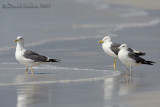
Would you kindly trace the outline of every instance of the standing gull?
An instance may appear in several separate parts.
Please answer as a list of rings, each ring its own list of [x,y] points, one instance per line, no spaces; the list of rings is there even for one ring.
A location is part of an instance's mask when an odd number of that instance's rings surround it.
[[[23,37],[19,36],[18,36],[16,40],[14,41],[17,42],[16,50],[15,55],[16,58],[18,62],[27,66],[26,71],[27,74],[28,72],[28,67],[31,67],[31,71],[33,75],[34,73],[32,67],[35,66],[37,66],[43,63],[48,62],[60,62],[60,60],[58,59],[51,59],[48,57],[40,55],[39,54],[29,50],[25,49],[24,45],[24,41]]]
[[[133,52],[133,51],[128,48],[126,44],[122,44],[119,48],[120,50],[118,54],[118,58],[119,58],[121,62],[127,66],[127,71],[128,73],[128,68],[130,68],[130,75],[132,75],[132,67],[138,65],[143,64],[152,65],[154,65],[152,64],[156,62],[148,61],[142,58],[138,55]]]
[[[100,42],[99,40],[99,43],[103,43],[102,46],[103,49],[105,53],[109,55],[110,56],[114,57],[114,70],[116,70],[116,63],[118,56],[119,48],[118,47],[122,44],[120,44],[113,42],[112,41],[110,36],[108,36],[104,37]],[[131,50],[133,52],[138,55],[145,55],[145,53],[138,51],[137,51],[133,49],[129,48],[129,50]]]

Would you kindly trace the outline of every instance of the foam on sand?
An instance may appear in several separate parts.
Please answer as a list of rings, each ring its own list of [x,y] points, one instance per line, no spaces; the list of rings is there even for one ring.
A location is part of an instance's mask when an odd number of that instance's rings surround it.
[[[9,69],[3,68],[5,69],[1,69],[1,71],[5,70],[6,73],[2,73],[0,76],[0,86],[8,86],[15,85],[13,86],[22,85],[41,84],[46,84],[63,83],[61,84],[70,83],[82,82],[97,81],[104,80],[104,79],[117,76],[120,75],[120,72],[118,71],[115,72],[110,70],[104,70],[86,69],[73,68],[61,67],[36,67],[35,69],[36,73],[33,75],[31,74],[25,75],[25,68],[15,68],[11,70],[9,67]],[[9,81],[7,78],[7,74],[10,79]],[[4,76],[5,74],[5,78],[3,78]]]

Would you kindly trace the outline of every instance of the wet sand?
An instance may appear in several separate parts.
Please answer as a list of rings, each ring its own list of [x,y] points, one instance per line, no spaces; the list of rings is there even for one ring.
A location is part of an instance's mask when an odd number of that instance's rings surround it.
[[[110,2],[114,4],[115,4],[130,5],[138,8],[149,9],[160,9],[160,5],[159,7],[160,1],[158,0],[144,0],[138,1],[140,0],[133,0],[135,1],[131,0],[107,0]]]
[[[11,106],[23,107],[28,106],[26,107],[31,107],[36,106],[34,107],[53,106],[62,107],[67,106],[65,107],[70,107],[79,106],[77,107],[86,106],[92,106],[94,107],[99,106],[103,106],[104,102],[103,98],[110,99],[113,93],[112,92],[113,87],[116,82],[117,78],[120,74],[119,70],[116,73],[112,71],[102,70],[84,69],[72,68],[56,67],[52,67],[48,68],[48,66],[46,67],[35,68],[35,73],[33,76],[31,73],[27,74],[24,73],[25,69],[23,68],[15,69],[13,68],[20,65],[18,64],[8,64],[11,68],[12,69],[1,67],[0,74],[1,72],[0,79],[0,88],[1,94],[1,98],[0,102],[1,106]],[[10,79],[6,79],[7,76]],[[91,102],[89,103],[86,102]]]
[[[46,9],[3,9],[0,11],[2,19],[0,29],[0,34],[3,39],[0,43],[0,106],[5,107],[16,107],[50,107],[54,106],[59,107],[125,107],[135,106],[137,107],[148,106],[154,104],[159,104],[158,100],[159,96],[160,86],[158,82],[160,81],[159,74],[160,76],[159,57],[160,47],[159,43],[160,39],[160,14],[159,9],[155,4],[151,5],[152,0],[145,6],[141,2],[137,4],[137,0],[132,3],[134,1],[121,1],[121,3],[112,3],[107,0],[67,0],[58,0],[53,2],[54,5],[50,8]],[[113,65],[113,59],[104,53],[98,41],[102,39],[106,35],[110,35],[113,41],[120,43],[126,43],[132,48],[146,52],[145,59],[154,61],[157,63],[153,66],[144,65],[133,68],[133,74],[132,78],[125,76],[126,67],[118,60],[117,65],[118,72],[113,71],[112,63]],[[34,68],[35,74],[33,75],[30,74],[26,75],[24,66],[17,63],[14,56],[15,50],[15,45],[14,40],[19,34],[25,38],[25,44],[27,48],[46,56],[61,59],[61,63],[55,64],[43,65]],[[149,4],[152,8],[152,9],[147,5]],[[150,101],[149,98],[153,98]]]
[[[119,102],[121,106],[122,105],[128,107],[149,107],[153,106],[155,107],[159,107],[160,101],[159,103],[160,95],[160,91],[155,91],[153,92],[147,92],[135,94],[131,96],[126,96],[122,99],[124,100],[119,100],[122,102]]]

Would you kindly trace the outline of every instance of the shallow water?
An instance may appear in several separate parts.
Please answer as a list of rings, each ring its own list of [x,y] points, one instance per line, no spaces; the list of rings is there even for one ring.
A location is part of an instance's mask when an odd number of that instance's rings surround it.
[[[7,65],[11,67],[12,68],[9,68],[1,67],[0,84],[1,89],[0,87],[1,92],[8,92],[13,94],[9,94],[5,95],[8,97],[1,98],[1,106],[9,106],[9,104],[7,104],[6,100],[9,99],[10,103],[13,106],[22,107],[26,106],[28,107],[37,106],[35,107],[42,106],[54,106],[52,105],[61,106],[86,106],[86,104],[89,106],[99,106],[104,104],[106,98],[107,99],[111,99],[111,97],[115,96],[113,92],[115,86],[116,87],[117,87],[117,83],[118,77],[121,73],[119,71],[113,72],[114,71],[88,69],[68,68],[60,67],[44,66],[40,68],[35,68],[35,73],[34,75],[30,74],[24,74],[25,69],[21,68],[18,68],[19,64],[12,64],[8,63]],[[93,102],[87,104],[86,101]],[[6,79],[7,76],[10,79]],[[16,97],[16,100],[12,100],[15,99]],[[17,103],[14,102],[17,101]]]
[[[1,16],[0,33],[1,37],[0,48],[0,93],[1,94],[0,101],[0,106],[35,107],[42,107],[46,106],[50,107],[54,105],[57,107],[73,107],[77,106],[94,107],[109,107],[107,106],[116,107],[128,107],[126,104],[125,99],[131,99],[129,106],[134,106],[134,101],[131,96],[139,93],[143,95],[147,93],[156,92],[160,90],[160,86],[156,81],[160,81],[159,76],[160,75],[159,68],[160,36],[159,37],[160,31],[159,32],[160,24],[160,13],[158,9],[152,10],[139,8],[129,5],[121,4],[113,4],[105,0],[63,0],[49,1],[49,0],[45,2],[51,4],[51,8],[1,8],[0,12]],[[147,53],[144,58],[155,61],[157,63],[153,66],[146,66],[144,65],[133,68],[133,76],[126,78],[125,73],[126,68],[118,59],[117,66],[118,72],[114,72],[111,64],[113,64],[113,59],[104,53],[98,41],[102,39],[106,35],[110,35],[115,42],[122,43],[126,43],[131,47],[143,51]],[[61,63],[55,63],[46,65],[42,65],[34,68],[35,74],[33,75],[30,74],[26,75],[24,66],[17,63],[14,56],[15,48],[16,45],[14,41],[19,34],[25,38],[25,46],[30,49],[41,54],[51,57],[61,59]],[[8,3],[19,4],[19,1],[12,2],[9,0],[1,0],[1,6]],[[44,3],[44,1],[34,1],[33,4]],[[135,105],[142,107],[143,105]]]

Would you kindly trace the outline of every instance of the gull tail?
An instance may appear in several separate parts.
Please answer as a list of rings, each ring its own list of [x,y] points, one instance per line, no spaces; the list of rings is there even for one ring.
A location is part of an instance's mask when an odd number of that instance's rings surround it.
[[[46,62],[58,62],[58,63],[62,60],[56,59],[50,59]]]
[[[144,60],[142,63],[143,64],[152,65],[157,62],[149,61]]]

